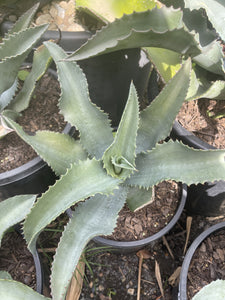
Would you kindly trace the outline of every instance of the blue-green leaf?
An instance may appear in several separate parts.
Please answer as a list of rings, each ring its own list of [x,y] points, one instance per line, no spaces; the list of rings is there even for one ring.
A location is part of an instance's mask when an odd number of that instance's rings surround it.
[[[194,149],[177,142],[170,141],[162,144],[157,144],[155,148],[148,152],[138,154],[136,161],[136,167],[138,171],[132,174],[131,177],[126,180],[126,183],[130,185],[148,188],[153,186],[164,180],[170,180],[180,181],[189,185],[191,184],[204,183],[206,180],[212,182],[216,180],[225,180],[225,150],[204,150]]]
[[[64,116],[66,121],[75,126],[80,132],[80,139],[82,144],[89,154],[97,158],[97,159],[101,158],[107,147],[112,143],[113,139],[112,130],[107,115],[100,110],[95,104],[90,101],[86,77],[80,68],[76,63],[61,61],[67,57],[64,51],[56,44],[49,42],[45,42],[45,44],[53,58],[57,66],[58,76],[61,87],[61,96],[59,105],[61,112]]]
[[[101,235],[107,235],[111,234],[116,226],[116,222],[119,212],[125,203],[127,193],[125,189],[121,187],[120,189],[114,191],[114,194],[107,197],[99,194],[79,204],[76,208],[70,221],[67,225],[61,239],[57,249],[52,269],[51,284],[53,299],[56,300],[64,299],[69,283],[81,255],[86,245],[93,237]]]

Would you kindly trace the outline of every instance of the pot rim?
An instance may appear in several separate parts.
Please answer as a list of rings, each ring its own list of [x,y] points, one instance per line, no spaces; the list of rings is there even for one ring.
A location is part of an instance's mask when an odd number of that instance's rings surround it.
[[[192,243],[187,252],[183,261],[182,267],[181,269],[179,287],[178,296],[178,300],[187,300],[187,280],[188,270],[193,256],[195,252],[198,247],[203,241],[207,237],[211,234],[218,230],[222,229],[225,225],[225,221],[216,224],[210,227],[201,233]]]
[[[147,245],[153,242],[154,242],[163,236],[174,227],[174,226],[178,220],[184,208],[186,200],[187,194],[187,188],[186,184],[182,184],[182,192],[179,206],[178,207],[176,212],[173,217],[170,221],[165,227],[155,234],[149,237],[136,241],[117,241],[108,239],[98,236],[99,237],[94,237],[92,240],[97,243],[106,246],[106,248],[124,251],[127,252],[131,251],[129,252],[135,251],[142,248]],[[69,209],[66,211],[69,217],[71,217],[72,213],[71,209]]]
[[[207,150],[210,149],[215,149],[217,148],[205,142],[199,138],[191,132],[186,129],[176,120],[175,121],[172,128],[171,135],[174,138],[179,138],[186,144],[187,144],[192,147],[199,149]]]

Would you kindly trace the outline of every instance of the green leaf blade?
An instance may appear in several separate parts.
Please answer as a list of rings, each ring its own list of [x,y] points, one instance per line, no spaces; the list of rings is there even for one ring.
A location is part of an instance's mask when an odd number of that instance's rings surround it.
[[[131,84],[127,103],[122,116],[114,141],[110,146],[105,152],[103,156],[104,167],[105,167],[108,173],[112,176],[125,179],[134,169],[135,159],[136,139],[138,127],[139,119],[139,108],[137,95],[136,90],[132,82]]]
[[[79,160],[83,160],[87,158],[87,154],[83,148],[78,140],[77,141],[68,135],[66,134],[48,131],[38,131],[33,135],[29,135],[25,133],[21,126],[11,119],[10,118],[8,113],[12,111],[5,111],[2,115],[8,126],[14,130],[15,130],[18,135],[35,150],[40,157],[52,168],[57,175],[65,174],[66,170],[74,163],[78,162]]]
[[[136,163],[136,167],[138,171],[133,174],[126,181],[127,185],[140,186],[138,187],[148,188],[153,186],[164,180],[171,180],[180,181],[189,185],[191,184],[204,183],[206,180],[212,182],[225,179],[225,150],[200,150],[194,149],[177,142],[170,141],[167,143],[157,144],[155,148],[146,153],[141,153],[137,156]]]
[[[25,59],[36,43],[47,29],[47,25],[43,25],[32,28],[30,28],[15,35],[10,35],[8,40],[1,45],[0,52],[0,72],[1,76],[0,87],[0,94],[11,87],[16,80],[19,68]],[[23,38],[23,43],[20,42]]]
[[[52,269],[51,284],[53,299],[57,300],[64,299],[69,282],[72,276],[83,250],[86,245],[93,237],[101,235],[110,235],[116,226],[116,220],[119,212],[122,208],[125,202],[127,193],[125,188],[120,188],[119,190],[115,190],[113,195],[106,197],[99,194],[79,204],[74,213],[63,234],[57,249]]]
[[[79,60],[88,58],[96,55],[103,54],[123,49],[139,47],[153,47],[164,48],[184,54],[189,54],[196,55],[200,53],[200,50],[194,34],[188,32],[185,28],[182,22],[182,14],[181,10],[175,10],[171,8],[164,7],[160,8],[161,9],[155,8],[149,11],[134,13],[131,15],[125,15],[120,19],[115,20],[114,22],[105,27],[79,49],[66,59],[69,60]]]
[[[1,240],[6,230],[20,222],[24,219],[29,212],[34,203],[35,199],[36,199],[36,195],[18,195],[20,196],[15,196],[7,199],[1,202],[0,203],[0,246],[1,244]]]
[[[219,34],[224,41],[225,41],[225,33],[224,22],[225,8],[225,4],[223,0],[206,0],[202,1],[192,0],[185,0],[185,7],[189,8],[191,10],[197,9],[197,10],[201,8],[205,10],[208,17],[213,26]]]
[[[187,62],[183,66],[177,73],[169,82],[161,92],[154,100],[145,110],[141,112],[140,117],[140,122],[137,139],[137,153],[151,149],[161,140],[164,140],[169,134],[175,119],[186,97],[187,92],[189,87],[190,79],[191,64],[191,60],[187,60]]]
[[[30,214],[27,217],[24,224],[24,234],[28,244],[28,246],[31,251],[35,251],[35,245],[36,239],[41,231],[53,220],[71,206],[80,201],[84,201],[85,199],[98,193],[108,195],[119,186],[119,180],[108,176],[102,167],[101,162],[94,159],[92,160],[80,161],[79,164],[73,165],[66,174],[62,176],[60,180],[57,181],[55,185],[50,187],[48,191],[43,194],[32,209]]]
[[[87,84],[87,81],[82,71],[76,63],[68,63],[62,60],[66,58],[66,55],[60,47],[50,42],[46,42],[45,44],[56,63],[62,92],[60,102],[60,109],[65,118],[70,124],[75,126],[80,132],[80,139],[83,146],[88,151],[90,155],[96,157],[97,159],[101,158],[107,147],[112,143],[113,139],[112,130],[107,115],[100,110],[97,106],[90,101]],[[88,121],[92,119],[92,122]]]
[[[16,281],[8,280],[4,279],[0,279],[0,299],[9,300],[35,300],[50,300],[50,298],[48,298],[36,292],[32,289],[24,284],[21,283]]]
[[[126,202],[128,206],[131,211],[135,212],[149,204],[152,203],[153,199],[152,195],[153,189],[151,188],[147,190],[142,188],[136,187],[129,187],[128,194],[126,201]]]
[[[9,31],[7,34],[8,35],[16,33],[25,29],[29,27],[30,26],[34,16],[36,13],[39,7],[39,3],[37,3],[23,14],[17,21]]]
[[[31,71],[25,80],[22,88],[18,95],[15,98],[11,104],[9,108],[18,112],[20,112],[26,109],[29,105],[30,100],[32,95],[35,88],[36,82],[43,76],[51,62],[51,57],[47,49],[47,48],[42,45],[42,46],[38,47],[37,49],[34,53],[32,67]]]

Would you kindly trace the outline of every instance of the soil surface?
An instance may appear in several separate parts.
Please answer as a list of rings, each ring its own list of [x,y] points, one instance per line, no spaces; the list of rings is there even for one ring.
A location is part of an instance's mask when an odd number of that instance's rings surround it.
[[[211,145],[217,148],[225,148],[225,117],[217,118],[214,117],[225,113],[225,100],[216,100],[201,99],[199,100],[185,102],[182,107],[177,117],[177,119],[183,127],[192,132],[201,139]],[[209,114],[213,115],[210,118]]]
[[[225,230],[219,230],[212,234],[205,240],[201,244],[196,251],[192,259],[189,270],[188,285],[188,299],[190,299],[204,286],[217,279],[225,279]]]
[[[20,234],[14,231],[4,235],[1,246],[0,251],[0,270],[8,271],[13,279],[21,282],[29,286],[34,289],[36,288],[36,278],[35,267],[33,258],[31,254],[28,250],[25,241]]]
[[[47,130],[59,132],[62,132],[66,124],[64,121],[63,116],[59,114],[58,104],[58,100],[60,96],[60,90],[58,81],[50,75],[45,74],[39,83],[35,90],[29,106],[27,109],[22,112],[22,116],[18,118],[18,122],[28,134],[32,134],[39,130]],[[37,156],[36,152],[17,135],[16,133],[12,132],[0,140],[0,156],[1,158],[0,173],[13,169],[20,166],[29,161]]]

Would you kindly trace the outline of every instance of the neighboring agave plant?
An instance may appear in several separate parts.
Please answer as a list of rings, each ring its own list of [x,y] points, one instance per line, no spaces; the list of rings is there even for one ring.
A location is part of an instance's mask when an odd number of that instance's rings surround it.
[[[156,5],[160,8],[164,3],[168,6],[176,5],[176,11],[172,7],[159,9],[153,8],[151,13],[142,12],[141,14],[134,13],[128,16],[124,16],[120,21],[116,21],[102,29],[96,36],[73,55],[71,59],[81,59],[80,53],[82,53],[82,59],[90,57],[99,53],[111,52],[123,48],[128,48],[144,46],[149,55],[150,59],[159,73],[164,82],[168,82],[180,67],[182,63],[182,53],[177,46],[178,41],[182,42],[184,37],[177,33],[177,40],[170,44],[170,48],[166,47],[166,41],[164,41],[165,46],[155,45],[148,46],[147,39],[150,39],[150,35],[143,34],[136,38],[135,33],[147,30],[145,25],[149,25],[148,31],[152,30],[150,20],[145,19],[147,14],[152,19],[154,23],[158,25],[152,15],[156,15],[157,11],[166,12],[168,19],[168,24],[173,24],[179,28],[183,27],[185,31],[193,32],[193,36],[201,51],[201,53],[192,56],[194,64],[192,72],[190,88],[187,96],[187,100],[192,100],[202,98],[216,99],[221,100],[225,99],[225,61],[222,42],[225,42],[225,22],[224,18],[225,12],[225,2],[217,0],[208,0],[204,1],[194,0],[181,0],[173,1],[169,0],[155,1],[142,1],[140,2],[134,1],[127,7],[122,4],[126,2],[122,1],[119,6],[116,1],[111,0],[108,6],[103,4],[96,14],[107,19],[106,23],[122,13],[127,13],[136,9],[143,11]],[[93,12],[95,8],[93,1],[86,1],[80,0],[76,3],[84,8],[85,4]],[[157,20],[163,24],[163,16],[158,13]],[[110,44],[107,44],[107,49],[104,49],[106,45],[105,41],[110,39]],[[134,24],[142,18],[143,22],[138,22],[138,27]],[[109,9],[110,5],[115,9],[110,12]],[[123,28],[127,28],[126,35],[121,33],[125,33]],[[136,41],[131,40],[132,35]]]
[[[52,186],[39,198],[24,221],[24,235],[31,252],[35,251],[36,241],[39,235],[49,223],[71,206],[77,204],[76,208],[63,233],[55,255],[52,268],[51,283],[52,298],[56,300],[64,299],[69,283],[83,250],[88,242],[95,236],[111,234],[116,225],[117,216],[125,203],[134,211],[148,204],[151,197],[153,187],[161,181],[170,179],[184,182],[188,184],[225,179],[225,150],[196,150],[188,147],[177,141],[163,141],[168,137],[174,121],[186,96],[190,84],[191,58],[187,59],[183,66],[164,88],[152,103],[144,110],[140,112],[135,86],[131,83],[128,99],[118,128],[114,137],[108,116],[90,101],[86,78],[76,62],[68,62],[66,53],[57,44],[50,42],[44,42],[56,64],[61,90],[59,108],[66,121],[79,130],[80,138],[76,141],[66,134],[44,131],[39,131],[33,136],[27,135],[16,122],[10,118],[10,111],[4,111],[3,116],[4,122],[34,148],[39,155],[49,164],[59,177],[58,181]],[[172,25],[165,22],[160,27],[163,33],[157,33],[153,30],[142,32],[141,35],[150,36],[152,43],[159,42],[159,35],[166,41],[165,27],[170,27],[167,43],[174,41],[177,35],[186,36],[180,43],[181,52],[189,52],[191,48],[196,49],[191,35],[182,28],[173,30]],[[135,39],[139,39],[139,35],[134,30]],[[177,23],[174,18],[172,23]],[[125,31],[121,34],[127,35]]]
[[[21,66],[37,42],[48,28],[47,24],[34,27],[29,27],[34,16],[38,8],[39,4],[37,4],[23,14],[19,19],[5,37],[0,45],[0,124],[0,138],[4,136],[11,131],[4,122],[1,116],[2,112],[7,108],[10,108],[15,113],[11,114],[15,119],[19,113],[28,107],[30,99],[36,83],[45,72],[50,62],[50,57],[48,52],[45,47],[39,47],[34,55],[33,66],[32,70],[26,79],[23,87],[16,97],[15,96],[18,86],[18,73]]]
[[[213,281],[209,284],[203,287],[192,299],[193,300],[224,300],[225,298],[225,280],[215,280],[217,281]]]

